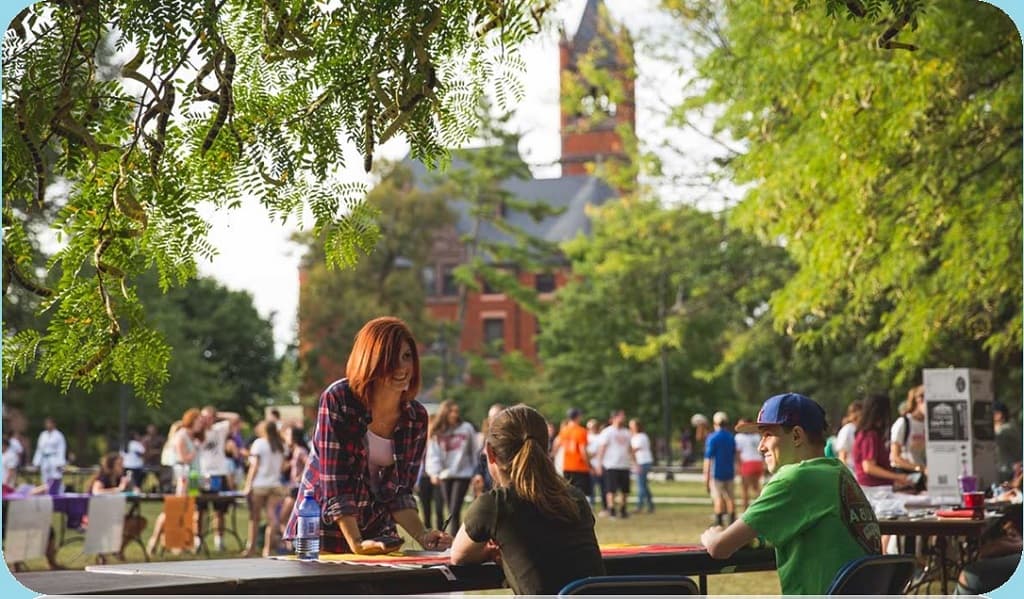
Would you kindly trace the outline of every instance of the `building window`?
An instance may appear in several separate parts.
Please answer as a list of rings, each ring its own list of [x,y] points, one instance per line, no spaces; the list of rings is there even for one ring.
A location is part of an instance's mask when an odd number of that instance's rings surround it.
[[[445,265],[442,269],[442,296],[454,296],[458,295],[458,285],[453,273],[455,265]]]
[[[422,270],[422,283],[427,296],[433,296],[437,294],[436,281],[436,272],[435,268],[432,264],[431,266],[425,266]]]
[[[484,342],[489,353],[500,353],[504,345],[504,319],[498,318],[486,318],[483,322],[483,326]]]
[[[555,289],[555,278],[553,273],[540,273],[535,276],[535,290],[539,293],[552,293]]]

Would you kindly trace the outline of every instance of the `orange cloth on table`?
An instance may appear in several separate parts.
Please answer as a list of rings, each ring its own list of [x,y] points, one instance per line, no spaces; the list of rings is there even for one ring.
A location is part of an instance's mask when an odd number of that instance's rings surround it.
[[[194,527],[195,501],[194,497],[180,496],[166,496],[163,503],[165,518],[163,533],[163,545],[169,549],[193,549],[195,533]]]

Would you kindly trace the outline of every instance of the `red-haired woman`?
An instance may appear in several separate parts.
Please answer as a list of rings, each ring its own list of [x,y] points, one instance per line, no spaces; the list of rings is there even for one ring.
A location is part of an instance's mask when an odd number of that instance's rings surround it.
[[[445,549],[452,543],[449,535],[425,528],[418,513],[412,493],[425,451],[428,418],[425,408],[415,400],[420,384],[420,368],[416,342],[405,323],[394,317],[381,317],[370,321],[358,332],[346,366],[346,376],[327,387],[320,396],[310,456],[299,489],[299,497],[310,488],[322,509],[321,550],[325,552],[375,554],[393,550],[402,544],[395,525],[400,525],[425,549]],[[297,504],[288,521],[285,538],[294,540],[297,524]]]

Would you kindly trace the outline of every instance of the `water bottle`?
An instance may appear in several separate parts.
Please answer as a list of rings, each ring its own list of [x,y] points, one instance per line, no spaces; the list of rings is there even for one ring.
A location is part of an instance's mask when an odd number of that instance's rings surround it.
[[[320,538],[321,509],[314,497],[313,489],[306,489],[297,509],[297,520],[296,535],[293,542],[297,557],[301,560],[317,560],[319,556]]]

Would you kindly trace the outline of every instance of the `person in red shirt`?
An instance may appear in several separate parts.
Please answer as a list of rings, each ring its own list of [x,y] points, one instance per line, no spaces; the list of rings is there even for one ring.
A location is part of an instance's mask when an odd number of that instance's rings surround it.
[[[568,482],[586,496],[590,496],[592,487],[590,471],[590,457],[587,451],[588,432],[586,428],[580,424],[581,418],[581,411],[576,408],[571,408],[567,413],[568,422],[559,433],[553,444],[553,454],[561,449],[563,453],[563,473]]]

